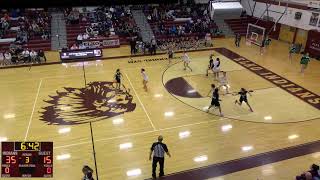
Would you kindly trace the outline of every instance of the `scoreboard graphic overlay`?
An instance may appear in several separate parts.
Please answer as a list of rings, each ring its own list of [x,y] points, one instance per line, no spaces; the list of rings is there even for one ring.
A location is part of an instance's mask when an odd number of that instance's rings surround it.
[[[48,178],[53,177],[53,142],[1,142],[1,177],[43,177]]]

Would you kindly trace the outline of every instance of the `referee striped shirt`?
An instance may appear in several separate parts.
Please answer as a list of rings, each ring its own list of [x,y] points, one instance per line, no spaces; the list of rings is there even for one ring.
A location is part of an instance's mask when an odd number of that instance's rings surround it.
[[[164,153],[167,152],[168,152],[168,148],[167,148],[166,144],[160,142],[156,142],[152,144],[151,151],[153,151],[153,156],[155,157],[164,158]]]

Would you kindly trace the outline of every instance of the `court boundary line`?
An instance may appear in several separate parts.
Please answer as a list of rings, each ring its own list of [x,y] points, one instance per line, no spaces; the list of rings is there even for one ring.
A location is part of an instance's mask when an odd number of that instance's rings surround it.
[[[156,131],[156,128],[149,115],[139,96],[136,91],[131,81],[126,73],[124,73],[129,82],[129,83],[137,97],[137,98],[141,105],[151,125],[154,131],[155,129]]]
[[[302,101],[319,110],[320,110],[320,103],[317,102],[317,99],[320,99],[320,95],[317,94],[312,91],[307,89],[291,80],[290,80],[286,78],[282,75],[280,75],[257,63],[248,59],[233,51],[227,48],[214,48],[214,51],[228,58],[232,61],[243,67],[247,68],[247,70],[252,72],[256,74],[258,76],[274,84],[286,92],[294,96]],[[311,97],[308,95],[310,94],[315,98],[311,100],[316,100],[316,103],[311,103],[313,102],[305,98]],[[296,91],[292,90],[289,90],[293,88],[300,89]],[[268,76],[273,76],[272,78],[268,78]],[[302,95],[305,94],[309,94],[307,95],[309,96]],[[281,82],[276,82],[279,81]]]
[[[263,122],[251,121],[239,119],[236,118],[238,117],[232,116],[231,117],[223,116],[226,118],[232,120],[243,122],[252,123],[267,124],[271,125],[288,124],[300,123],[304,122],[313,121],[319,119],[320,117],[317,117],[304,120],[295,122],[282,122],[278,123],[272,122]],[[176,65],[181,62],[177,62],[166,68],[165,70],[162,74],[162,82],[163,86],[166,90],[173,98],[190,107],[194,109],[202,112],[203,113],[209,114],[216,117],[219,117],[219,115],[214,114],[209,112],[209,113],[188,104],[178,98],[173,94],[166,89],[164,81],[164,75],[168,69],[175,65]],[[282,89],[281,88],[277,86],[275,87],[269,87],[272,88],[278,88]],[[218,53],[220,54],[221,53],[217,52]],[[185,77],[183,76],[182,76],[180,77]],[[248,68],[247,70],[249,71]],[[261,78],[263,79],[262,76]],[[246,69],[245,67],[244,69]],[[260,77],[259,75],[258,77]],[[271,84],[273,84],[272,82]],[[267,89],[269,89],[268,87]]]
[[[43,79],[41,78],[39,83],[36,96],[34,102],[32,111],[30,117],[29,122],[25,136],[24,141],[26,141],[30,128],[33,116],[37,102],[37,101],[40,91]]]

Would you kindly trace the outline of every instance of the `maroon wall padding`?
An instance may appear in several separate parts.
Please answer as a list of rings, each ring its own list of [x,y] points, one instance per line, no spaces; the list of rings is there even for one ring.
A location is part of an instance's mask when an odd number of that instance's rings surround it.
[[[309,53],[311,57],[320,58],[320,31],[312,30],[311,29],[308,33],[308,38],[306,44],[305,51]]]

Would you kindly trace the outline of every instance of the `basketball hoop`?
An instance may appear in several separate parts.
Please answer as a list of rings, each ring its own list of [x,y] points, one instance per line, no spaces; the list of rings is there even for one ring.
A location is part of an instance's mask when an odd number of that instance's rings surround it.
[[[254,24],[249,23],[248,25],[246,37],[247,42],[248,46],[250,43],[250,45],[254,44],[258,46],[262,46],[263,41],[265,34],[265,28]]]

